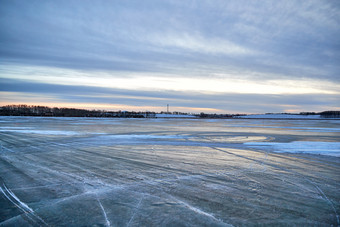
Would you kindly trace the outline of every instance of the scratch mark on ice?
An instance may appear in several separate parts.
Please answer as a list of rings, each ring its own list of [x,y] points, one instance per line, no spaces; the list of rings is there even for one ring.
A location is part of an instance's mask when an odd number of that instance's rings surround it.
[[[337,221],[338,227],[340,223],[339,222],[339,215],[337,213],[335,208],[333,204],[328,198],[325,194],[314,182],[310,181],[317,189],[322,195],[326,201],[330,204],[335,214]]]
[[[130,226],[130,224],[138,210],[142,201],[143,200],[145,195],[143,195],[139,201],[132,216],[131,217],[127,225],[128,226]]]
[[[207,216],[215,220],[217,220],[213,215],[203,211],[197,208],[192,206],[185,202],[178,199],[172,197],[175,201],[183,205],[193,211],[199,214]]]
[[[171,198],[177,202],[183,205],[196,213],[209,217],[215,221],[225,224],[229,226],[233,226],[233,225],[225,223],[221,220],[217,218],[211,214],[201,210],[201,209],[194,207],[187,203],[174,197],[170,195]]]
[[[22,208],[27,210],[31,213],[35,212],[34,211],[24,203],[9,189],[4,185],[3,185],[6,192],[13,198],[18,202],[18,205],[16,204],[14,204],[18,206],[19,207],[17,208]],[[7,196],[5,192],[1,189],[4,195],[12,202],[14,202],[8,197],[10,196]]]
[[[31,220],[40,224],[40,225],[44,224],[42,225],[48,226],[46,222],[44,222],[44,220],[37,215],[35,213],[28,205],[20,200],[11,190],[7,188],[4,182],[2,186],[0,186],[0,190],[9,201],[17,207]]]
[[[102,210],[106,223],[107,226],[110,227],[111,226],[110,221],[109,221],[106,213],[104,207],[103,207],[101,202],[100,201],[98,197],[97,196],[97,200]]]

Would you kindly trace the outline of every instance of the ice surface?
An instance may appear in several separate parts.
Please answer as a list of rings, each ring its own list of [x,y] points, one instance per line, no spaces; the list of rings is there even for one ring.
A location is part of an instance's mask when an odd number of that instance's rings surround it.
[[[1,117],[0,128],[0,226],[231,226],[276,225],[293,226],[338,226],[340,210],[340,159],[338,155],[340,136],[340,121],[332,120],[292,120],[226,119],[117,119],[69,118]]]

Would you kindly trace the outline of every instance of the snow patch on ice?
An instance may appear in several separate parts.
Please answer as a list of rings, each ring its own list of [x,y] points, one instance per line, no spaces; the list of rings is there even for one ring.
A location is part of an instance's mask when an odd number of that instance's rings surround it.
[[[0,132],[13,132],[29,134],[35,134],[52,135],[69,135],[67,136],[79,135],[80,133],[72,131],[62,131],[44,130],[26,130],[8,129],[0,129]]]
[[[8,129],[12,130],[13,128],[13,130],[26,129],[33,129],[30,127],[20,127],[12,126],[14,127],[8,126],[10,127],[0,127],[0,130],[8,130]]]
[[[95,136],[88,138],[80,138],[80,142],[86,140],[86,144],[97,145],[102,145],[123,144],[148,144],[173,143],[173,142],[177,143],[180,141],[184,141],[182,140],[186,137],[178,135],[167,135],[133,134],[119,134],[115,135],[109,134],[104,134],[106,135],[101,135]]]
[[[272,149],[274,152],[283,153],[303,153],[316,154],[333,156],[340,157],[340,142],[329,142],[309,141],[294,141],[289,143],[269,142],[248,142],[243,144],[246,145],[253,147],[257,147],[266,148]]]
[[[340,128],[335,128],[323,127],[325,128],[317,127],[306,127],[300,126],[302,127],[284,126],[279,125],[275,126],[271,126],[255,125],[227,125],[227,127],[245,128],[265,128],[282,129],[289,129],[305,131],[309,131],[324,132],[340,131]]]
[[[183,138],[183,136],[173,135],[150,135],[140,134],[142,135],[136,134],[129,134],[127,135],[109,135],[108,137],[112,138],[125,139],[176,139]]]

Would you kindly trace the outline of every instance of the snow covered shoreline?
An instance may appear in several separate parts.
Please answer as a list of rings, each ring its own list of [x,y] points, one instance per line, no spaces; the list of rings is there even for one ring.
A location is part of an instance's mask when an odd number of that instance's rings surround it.
[[[325,118],[320,116],[322,115],[309,115],[291,114],[251,114],[253,115],[238,116],[233,118],[244,119],[274,119],[293,120],[297,119],[300,120],[340,120],[340,118]]]
[[[197,118],[197,117],[193,115],[189,115],[177,114],[179,115],[173,114],[157,114],[156,113],[155,118]]]

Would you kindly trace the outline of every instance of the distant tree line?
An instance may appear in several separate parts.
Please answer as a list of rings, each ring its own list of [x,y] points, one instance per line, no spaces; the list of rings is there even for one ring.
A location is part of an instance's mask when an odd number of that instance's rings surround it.
[[[141,118],[154,117],[156,113],[152,112],[139,112],[119,111],[115,112],[111,111],[95,110],[91,110],[71,108],[58,108],[56,107],[52,108],[44,106],[24,105],[9,105],[0,107],[0,116],[39,116],[62,117],[111,117],[134,118]]]
[[[150,112],[118,111],[89,110],[84,109],[68,108],[62,108],[31,105],[23,105],[8,105],[0,107],[0,116],[33,116],[66,117],[99,117],[122,118],[152,118],[156,117],[156,112]],[[340,111],[325,111],[320,113],[314,112],[300,112],[300,115],[319,115],[323,118],[340,118]],[[202,113],[194,115],[197,117],[202,118],[231,118],[237,116],[242,116],[246,114],[211,114],[202,112]],[[184,115],[188,115],[188,113],[174,112],[161,112],[161,114]],[[290,114],[288,113],[280,113],[283,114]],[[268,114],[273,114],[271,113],[265,113]]]
[[[318,112],[320,113],[314,112],[301,112],[300,115],[320,115],[320,117],[325,118],[340,118],[340,111],[324,111],[322,112]]]
[[[312,112],[300,112],[300,115],[316,115],[320,113]]]
[[[209,114],[202,112],[198,115],[198,117],[203,118],[232,118],[234,116],[241,116],[239,115],[222,114]]]
[[[326,118],[340,118],[340,111],[323,111],[325,112],[321,112],[320,115],[321,117]]]

